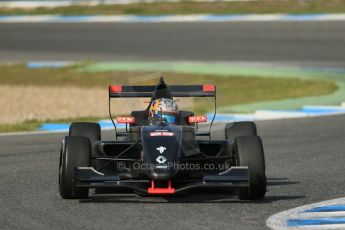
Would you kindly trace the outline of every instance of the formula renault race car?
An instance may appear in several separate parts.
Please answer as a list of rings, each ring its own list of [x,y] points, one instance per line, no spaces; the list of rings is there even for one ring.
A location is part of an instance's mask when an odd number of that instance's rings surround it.
[[[63,199],[88,199],[90,187],[99,190],[110,190],[115,193],[124,192],[132,192],[142,195],[168,195],[181,194],[197,190],[207,191],[212,190],[237,194],[240,199],[262,199],[266,192],[266,185],[265,164],[263,146],[260,138],[257,134],[256,125],[252,122],[236,122],[226,124],[224,131],[225,139],[219,140],[211,139],[211,128],[216,115],[216,85],[176,85],[168,86],[162,77],[156,86],[137,86],[109,85],[109,114],[114,126],[115,134],[114,140],[107,141],[101,140],[101,129],[99,123],[80,122],[72,123],[69,130],[69,135],[64,138],[61,149],[59,167],[59,189]],[[174,97],[209,97],[214,99],[214,115],[206,131],[199,131],[198,123],[208,121],[206,116],[196,116],[190,111],[178,111]],[[132,111],[129,117],[117,117],[117,123],[113,119],[110,106],[112,98],[133,98],[144,97],[151,98],[151,104],[143,111]],[[125,123],[126,128],[123,132],[116,126],[120,123]]]

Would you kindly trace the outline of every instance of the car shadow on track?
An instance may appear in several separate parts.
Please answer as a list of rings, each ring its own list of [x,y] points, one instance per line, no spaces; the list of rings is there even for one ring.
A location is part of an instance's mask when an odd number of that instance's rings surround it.
[[[239,200],[236,196],[228,195],[213,195],[207,194],[199,195],[191,194],[181,197],[182,196],[174,197],[143,197],[136,195],[131,195],[117,194],[111,195],[102,196],[98,195],[96,196],[92,196],[88,199],[78,201],[81,203],[255,203],[259,204],[271,203],[282,200],[289,200],[302,199],[306,196],[266,196],[264,199],[256,201]]]
[[[304,196],[298,195],[280,196],[266,195],[264,199],[255,201],[249,200],[239,200],[237,196],[232,194],[208,191],[203,193],[200,192],[196,193],[191,193],[186,195],[172,196],[163,197],[157,196],[141,196],[134,194],[130,193],[112,194],[100,194],[96,193],[90,196],[89,199],[81,200],[78,202],[83,203],[261,203],[263,204],[268,203],[272,203],[283,200],[293,200],[307,198]],[[287,186],[296,184],[301,183],[296,181],[289,181],[289,178],[267,178],[268,190],[270,186]]]
[[[289,178],[267,178],[267,186],[278,186],[289,185],[298,184],[301,182],[295,181],[290,181]]]

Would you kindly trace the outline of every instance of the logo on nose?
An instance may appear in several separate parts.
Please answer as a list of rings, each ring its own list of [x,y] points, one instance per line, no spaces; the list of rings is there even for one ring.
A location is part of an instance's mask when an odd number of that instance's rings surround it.
[[[165,163],[167,160],[167,158],[163,156],[158,156],[156,159],[156,161],[160,164]]]
[[[162,146],[158,147],[155,149],[158,150],[160,154],[164,153],[166,151],[166,147]]]

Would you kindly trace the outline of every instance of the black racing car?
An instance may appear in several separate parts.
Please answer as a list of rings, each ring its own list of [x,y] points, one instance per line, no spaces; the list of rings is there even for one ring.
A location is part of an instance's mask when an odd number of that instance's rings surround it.
[[[96,123],[80,122],[72,123],[69,130],[69,135],[64,138],[61,149],[59,167],[59,190],[63,199],[84,199],[89,197],[89,188],[95,188],[101,191],[110,189],[114,193],[124,191],[134,192],[141,195],[169,195],[186,193],[195,190],[218,190],[238,194],[240,199],[262,199],[266,192],[266,182],[264,153],[261,139],[257,134],[256,125],[252,122],[237,122],[225,124],[225,139],[219,140],[211,140],[211,129],[216,113],[216,103],[213,118],[207,132],[198,131],[198,122],[205,122],[207,118],[203,116],[196,116],[190,111],[179,111],[175,123],[169,123],[165,117],[150,117],[148,108],[141,111],[132,111],[129,117],[117,117],[117,123],[126,123],[126,130],[121,132],[117,130],[111,114],[110,102],[112,98],[123,98],[146,97],[151,98],[151,102],[160,98],[187,97],[211,97],[216,102],[216,85],[178,85],[168,86],[162,77],[156,86],[118,86],[110,85],[109,90],[109,113],[115,129],[115,140],[105,141],[101,139],[101,130],[100,125]]]

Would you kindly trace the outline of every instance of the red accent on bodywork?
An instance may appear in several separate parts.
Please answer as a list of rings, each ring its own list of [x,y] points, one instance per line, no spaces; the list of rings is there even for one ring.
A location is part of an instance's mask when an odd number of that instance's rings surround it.
[[[168,188],[155,188],[154,180],[151,181],[151,186],[152,187],[148,188],[148,194],[173,194],[175,193],[175,189],[171,187],[171,180],[168,181]]]
[[[214,85],[203,85],[203,91],[206,92],[212,92],[216,90],[216,86]]]
[[[122,86],[120,85],[110,85],[109,87],[109,91],[112,92],[122,92]]]
[[[133,117],[117,117],[116,120],[117,123],[123,123],[134,124],[135,122],[135,118]]]
[[[190,125],[192,123],[196,123],[207,122],[207,117],[205,116],[191,116],[190,118],[189,116],[189,121]]]

